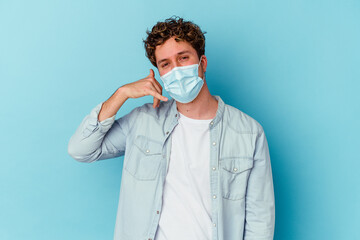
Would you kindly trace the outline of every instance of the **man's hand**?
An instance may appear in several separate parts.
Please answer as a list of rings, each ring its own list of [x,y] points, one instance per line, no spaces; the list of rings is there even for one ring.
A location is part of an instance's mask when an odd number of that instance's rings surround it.
[[[99,113],[98,118],[99,121],[102,121],[116,114],[121,107],[128,98],[137,98],[149,95],[151,95],[154,97],[153,106],[154,108],[159,107],[160,100],[167,101],[168,99],[162,95],[162,88],[158,81],[154,77],[154,71],[150,68],[150,74],[146,77],[135,82],[130,83],[123,86],[117,89],[114,93],[108,100],[104,102]]]
[[[145,96],[150,95],[154,97],[153,104],[153,108],[159,107],[160,101],[165,101],[169,100],[166,97],[162,96],[162,88],[159,82],[155,79],[154,75],[154,71],[150,68],[150,74],[146,77],[135,82],[130,83],[123,86],[120,88],[123,88],[124,94],[129,98],[137,98]]]

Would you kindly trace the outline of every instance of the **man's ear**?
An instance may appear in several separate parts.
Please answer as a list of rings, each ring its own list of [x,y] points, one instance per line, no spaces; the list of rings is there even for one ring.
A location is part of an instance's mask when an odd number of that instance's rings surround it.
[[[201,60],[201,64],[204,74],[206,72],[207,66],[207,59],[205,55],[202,55]]]

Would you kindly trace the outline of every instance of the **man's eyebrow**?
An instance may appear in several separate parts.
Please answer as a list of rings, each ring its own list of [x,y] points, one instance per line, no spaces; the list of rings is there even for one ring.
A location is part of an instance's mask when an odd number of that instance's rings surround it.
[[[192,53],[188,50],[183,50],[185,51],[178,52],[177,55],[181,55],[187,53]],[[163,62],[169,59],[166,58],[164,59],[160,60],[157,62],[157,66],[158,65]]]

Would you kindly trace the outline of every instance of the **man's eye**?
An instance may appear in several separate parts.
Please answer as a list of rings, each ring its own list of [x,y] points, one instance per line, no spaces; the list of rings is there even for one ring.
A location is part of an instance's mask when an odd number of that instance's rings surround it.
[[[168,64],[169,63],[166,63],[162,65],[162,68],[166,67]]]
[[[188,57],[186,56],[181,57],[182,60],[188,59]]]

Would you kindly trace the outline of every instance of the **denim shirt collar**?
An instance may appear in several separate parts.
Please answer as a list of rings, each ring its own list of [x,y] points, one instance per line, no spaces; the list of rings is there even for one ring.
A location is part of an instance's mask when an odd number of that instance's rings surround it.
[[[218,102],[218,107],[215,118],[213,120],[213,126],[211,127],[214,127],[222,120],[224,112],[225,107],[225,103],[223,101],[220,97],[221,96],[214,96],[214,97]]]

